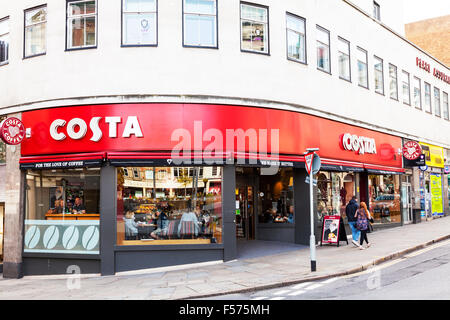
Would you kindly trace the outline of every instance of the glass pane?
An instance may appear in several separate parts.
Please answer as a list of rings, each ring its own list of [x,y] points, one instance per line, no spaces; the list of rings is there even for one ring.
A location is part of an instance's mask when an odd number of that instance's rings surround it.
[[[26,26],[32,24],[46,21],[47,9],[45,6],[44,8],[40,8],[35,10],[27,11],[26,14]]]
[[[364,51],[360,49],[357,49],[356,52],[356,56],[357,60],[362,62],[365,63],[367,62],[367,53]]]
[[[443,117],[448,120],[449,120],[449,111],[448,98],[448,94],[444,92],[443,93]]]
[[[267,9],[243,4],[241,6],[241,18],[243,19],[247,19],[264,23],[267,22]]]
[[[186,45],[205,46],[216,46],[216,20],[215,16],[207,16],[189,15],[185,15],[185,35],[184,42]]]
[[[375,91],[379,93],[383,93],[384,90],[383,85],[383,75],[382,71],[378,70],[378,68],[376,64],[375,67],[374,73],[375,85]]]
[[[0,35],[2,35],[8,33],[9,33],[9,19],[7,19],[0,22]]]
[[[253,23],[249,21],[242,21],[242,50],[248,50],[260,52],[268,52],[267,44],[267,40],[265,36],[266,32],[266,25],[258,23]]]
[[[440,104],[440,90],[436,88],[434,88],[434,99],[435,111],[435,115],[439,116],[441,115]]]
[[[44,53],[46,52],[46,23],[36,25],[26,28],[25,41],[25,56],[29,56]]]
[[[187,13],[193,13],[204,14],[215,15],[216,13],[215,4],[216,0],[185,0],[185,4],[184,11]]]
[[[137,44],[156,44],[156,13],[152,13],[148,14],[124,14],[124,44],[128,45]]]
[[[306,62],[305,55],[305,37],[301,34],[288,30],[288,57],[302,62]]]
[[[88,46],[95,45],[96,43],[96,18],[94,17],[90,17],[85,19],[86,21],[86,45]]]
[[[156,245],[179,244],[206,244],[222,242],[222,205],[221,191],[222,179],[220,175],[212,176],[212,167],[194,168],[181,167],[177,168],[167,167],[157,167],[155,168],[118,168],[117,171],[119,183],[117,187],[118,194],[117,215],[117,240],[119,245]],[[138,179],[125,176],[124,169],[131,173],[135,169],[142,173],[150,171],[155,173],[149,174],[141,174]]]
[[[71,20],[70,28],[71,38],[71,42],[70,47],[76,47],[83,46],[85,43],[85,37],[84,33],[85,27],[85,22],[83,18],[77,18]]]
[[[409,84],[407,83],[403,83],[403,102],[407,104],[410,104],[410,99]]]
[[[338,40],[338,51],[339,51],[349,56],[350,55],[349,48],[349,43],[343,40],[339,39]]]
[[[357,68],[358,66],[358,81],[359,85],[360,85],[367,88],[368,87],[367,70],[367,66],[366,64],[361,62],[362,61],[358,61]]]
[[[127,12],[156,12],[156,0],[124,0],[124,11]]]
[[[85,3],[85,13],[88,14],[92,14],[96,12],[96,5],[95,1],[89,1]]]
[[[0,63],[8,61],[9,55],[9,34],[0,37]]]
[[[425,83],[425,87],[424,85],[425,91],[425,96],[424,100],[425,104],[425,111],[432,113],[431,100],[431,88],[430,84]]]
[[[300,33],[304,34],[305,32],[305,23],[303,19],[297,18],[290,15],[287,15],[287,28]]]
[[[375,219],[375,224],[396,223],[401,222],[400,201],[400,180],[399,175],[369,175],[369,183],[370,211]]]
[[[70,3],[69,6],[69,11],[70,15],[81,15],[86,13],[85,7],[85,3],[83,2],[79,3]]]
[[[100,217],[99,208],[100,186],[100,169],[71,169],[69,170],[34,171],[27,171],[26,206],[24,252],[95,254],[99,254],[99,237]]]
[[[414,78],[414,98],[413,97],[414,106],[418,108],[421,108],[421,94],[420,83],[420,79],[416,78]]]
[[[374,63],[375,70],[377,70],[382,71],[383,69],[382,60],[377,58],[374,58],[375,64]]]
[[[339,56],[338,60],[339,64],[339,76],[344,79],[349,80],[350,80],[350,60],[348,55],[340,53]]]
[[[317,40],[321,42],[326,45],[329,45],[329,33],[321,29],[317,28]]]
[[[319,42],[317,42],[317,64],[318,68],[328,72],[330,71],[329,56],[329,50],[328,46],[326,46]]]

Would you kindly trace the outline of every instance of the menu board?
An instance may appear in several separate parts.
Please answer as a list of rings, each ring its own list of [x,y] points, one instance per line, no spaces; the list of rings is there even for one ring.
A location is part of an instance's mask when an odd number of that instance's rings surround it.
[[[334,215],[332,216],[324,216],[323,218],[322,235],[321,240],[321,244],[336,244],[338,247],[340,241],[344,241],[348,242],[347,236],[343,222],[342,217],[338,215]]]

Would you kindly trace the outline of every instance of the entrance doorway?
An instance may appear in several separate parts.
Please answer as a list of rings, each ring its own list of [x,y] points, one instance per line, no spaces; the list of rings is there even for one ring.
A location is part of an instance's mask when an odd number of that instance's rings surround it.
[[[402,210],[403,220],[404,224],[407,224],[412,223],[413,217],[412,201],[411,196],[411,176],[407,175],[403,177],[403,178],[401,190]]]
[[[4,262],[3,261],[3,245],[4,239],[3,241],[4,235],[4,204],[0,204],[0,263]]]
[[[255,199],[256,194],[255,181],[255,168],[245,168],[239,167],[236,171],[236,235],[237,239],[248,240],[254,240],[256,236],[255,234],[256,212],[256,203]]]

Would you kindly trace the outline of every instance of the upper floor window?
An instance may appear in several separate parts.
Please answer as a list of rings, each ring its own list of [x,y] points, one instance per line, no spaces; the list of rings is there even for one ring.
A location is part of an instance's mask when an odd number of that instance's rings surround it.
[[[436,116],[441,117],[440,99],[440,90],[438,88],[434,87],[434,96],[435,114]]]
[[[317,41],[317,69],[330,73],[331,72],[330,65],[330,35],[329,31],[317,25],[316,29]]]
[[[8,62],[9,50],[9,17],[5,17],[7,18],[0,19],[0,65]]]
[[[128,46],[129,45],[133,46],[148,45],[146,46],[157,45],[157,0],[123,0],[122,7],[122,45]]]
[[[375,88],[375,92],[377,93],[384,94],[384,90],[383,69],[383,60],[375,56],[374,57],[374,72]]]
[[[342,79],[350,81],[351,80],[350,63],[350,43],[346,40],[340,37],[338,37],[338,51],[339,73],[339,77]]]
[[[367,58],[367,51],[358,47],[356,53],[357,62],[358,76],[358,84],[364,88],[368,88],[368,79]]]
[[[391,64],[389,64],[389,75],[390,83],[389,81],[390,94],[390,98],[395,99],[393,100],[398,100],[398,88],[397,71],[397,67]]]
[[[415,77],[413,79],[413,100],[414,106],[418,109],[422,109],[421,96],[421,81],[419,78]]]
[[[431,85],[425,82],[424,83],[424,97],[425,111],[429,113],[432,113],[431,96]]]
[[[75,49],[95,47],[97,43],[97,5],[96,1],[69,1],[67,9],[67,49]]]
[[[183,45],[188,46],[208,47],[217,48],[217,0],[183,0],[183,22],[184,26]]]
[[[263,6],[246,4],[241,3],[241,50],[269,54],[269,43],[268,39],[269,35],[268,28],[268,8]]]
[[[373,17],[378,20],[380,21],[381,20],[380,17],[380,5],[376,2],[374,0],[373,5]]]
[[[25,10],[25,34],[24,57],[28,57],[47,53],[46,52],[46,36],[47,14],[47,6],[40,6],[42,7]]]
[[[443,92],[443,115],[444,119],[449,120],[449,111],[448,94],[445,92]]]
[[[402,71],[402,78],[403,96],[403,103],[409,105],[411,104],[410,97],[410,86],[409,73],[405,71]]]
[[[288,13],[286,15],[287,48],[287,54],[289,59],[297,61],[302,63],[306,63],[306,46],[305,42],[306,34],[305,19]]]

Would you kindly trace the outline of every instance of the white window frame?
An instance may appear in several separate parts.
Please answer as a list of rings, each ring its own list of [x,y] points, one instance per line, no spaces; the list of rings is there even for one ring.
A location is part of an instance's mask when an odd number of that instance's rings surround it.
[[[9,51],[10,43],[9,39],[10,31],[10,20],[9,16],[5,17],[0,19],[0,23],[6,23],[7,25],[7,32],[0,34],[0,38],[7,38],[8,40],[7,44],[8,44],[7,50],[6,51],[7,59],[3,61],[0,61],[0,65],[4,65],[9,63]]]
[[[331,74],[331,56],[330,31],[324,28],[319,25],[316,25],[316,31],[323,32],[327,34],[328,38],[328,43],[324,43],[318,39],[317,35],[316,37],[316,45],[317,65],[317,69],[324,72]],[[328,54],[328,70],[319,66],[319,56],[318,51],[319,47],[319,43],[327,48]]]
[[[218,49],[218,5],[217,0],[208,0],[214,3],[214,14],[208,14],[196,12],[192,12],[186,11],[186,0],[182,0],[183,2],[183,47],[194,47],[209,48]],[[214,33],[214,44],[200,44],[202,43],[192,44],[186,43],[186,16],[210,17],[214,17],[214,24],[215,28]]]
[[[381,21],[381,8],[379,4],[375,1],[373,1],[373,16],[376,20]]]
[[[121,29],[122,27],[121,34],[121,44],[123,47],[150,46],[157,46],[158,42],[158,0],[154,0],[155,4],[155,11],[126,11],[126,7],[125,2],[128,0],[122,0],[122,18]],[[125,43],[126,35],[125,21],[125,17],[128,15],[132,15],[133,14],[154,14],[155,16],[155,42],[153,43]]]
[[[379,94],[384,95],[384,60],[376,56],[374,56],[374,88],[375,92]],[[377,77],[381,77],[381,90],[379,89],[377,89]],[[378,61],[381,65],[381,70],[377,69],[377,63]]]
[[[66,21],[66,30],[67,28],[66,37],[66,50],[75,50],[80,49],[95,48],[97,47],[98,33],[98,4],[97,0],[82,0],[78,1],[67,1],[66,16],[67,14]],[[75,46],[71,45],[72,34],[71,21],[77,19],[85,19],[91,17],[95,17],[95,44],[91,45],[87,45]],[[91,2],[93,1],[95,2],[95,13],[75,15],[72,15],[70,8],[72,4]],[[86,44],[86,27],[84,30],[84,40]]]
[[[47,9],[47,4],[24,10],[24,58],[28,58],[32,57],[46,54],[47,44],[47,35],[45,34],[44,45],[43,43],[44,51],[33,54],[27,55],[27,34],[28,30],[36,26],[41,25],[45,25],[45,33],[48,33],[47,32],[47,16],[48,12]],[[27,14],[33,11],[38,10],[42,10],[40,9],[45,9],[46,15],[46,19],[43,21],[38,22],[27,25]]]
[[[415,76],[413,78],[413,104],[417,109],[422,110],[422,95],[421,97],[422,92],[422,88],[421,79]],[[418,84],[419,84],[418,88],[419,96],[419,103],[420,104],[416,105],[416,99],[415,101],[416,94],[415,96],[416,88],[416,81],[414,80],[418,80]]]
[[[306,35],[306,19],[304,18],[288,12],[286,14],[286,44],[287,56],[288,60],[290,60],[301,63],[306,64],[307,64]],[[304,59],[298,59],[294,57],[289,55],[289,33],[293,33],[297,35],[299,38],[303,38],[303,48],[300,48],[302,52]],[[303,25],[304,32],[302,33],[301,31],[292,29],[288,27],[288,20],[289,18],[300,21]]]
[[[269,8],[266,6],[250,3],[244,2],[240,2],[240,37],[241,51],[244,52],[258,53],[259,54],[270,55],[270,40],[269,36],[270,32],[269,27]],[[266,46],[264,51],[253,49],[243,49],[243,30],[242,26],[245,21],[252,23],[262,24],[265,25],[266,34],[264,34],[266,41],[264,42]],[[266,18],[267,18],[265,22],[243,18],[243,10],[241,9],[245,6],[250,7],[254,7],[260,9],[266,10]]]
[[[345,80],[351,82],[351,60],[350,43],[349,41],[339,36],[338,37],[338,42],[344,43],[347,45],[348,49],[348,53],[345,53],[340,50],[339,49],[339,45],[338,48],[338,54],[339,74],[339,78],[343,80]],[[341,73],[341,59],[340,61],[341,56],[347,56],[348,60],[348,64],[347,62],[346,67],[348,70],[348,78],[345,78]]]

